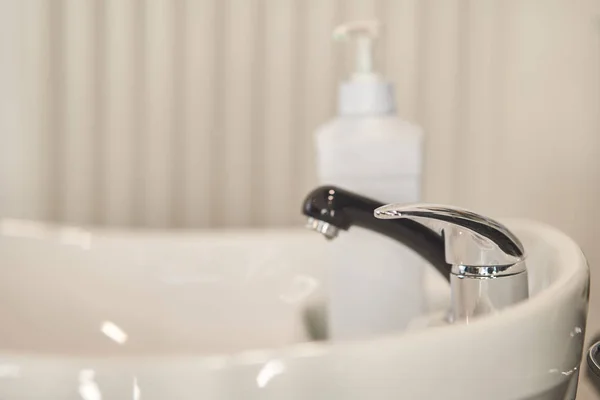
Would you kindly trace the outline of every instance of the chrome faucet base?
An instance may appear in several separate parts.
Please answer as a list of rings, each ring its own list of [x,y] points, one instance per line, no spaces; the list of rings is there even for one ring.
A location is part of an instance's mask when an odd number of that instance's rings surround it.
[[[393,204],[380,207],[373,212],[376,217],[384,220],[405,219],[417,221],[439,232],[444,237],[445,257],[447,262],[452,265],[450,277],[451,291],[451,306],[449,322],[468,322],[482,315],[491,314],[527,299],[529,295],[527,272],[525,262],[525,251],[519,239],[503,225],[487,217],[456,207],[428,204]]]
[[[476,277],[451,274],[450,280],[451,288],[451,306],[450,317],[452,322],[463,322],[468,323],[478,317],[494,313],[514,304],[527,299],[529,294],[528,285],[527,272],[521,272],[521,273],[500,278],[492,277]]]

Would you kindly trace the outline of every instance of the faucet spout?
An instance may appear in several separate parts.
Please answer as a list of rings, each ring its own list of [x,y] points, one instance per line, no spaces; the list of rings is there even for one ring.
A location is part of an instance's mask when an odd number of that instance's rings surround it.
[[[407,219],[396,219],[384,220],[374,217],[374,210],[386,204],[334,186],[326,186],[316,187],[305,199],[302,210],[303,214],[308,217],[307,227],[323,234],[326,238],[331,239],[335,238],[341,230],[348,230],[353,226],[362,227],[395,240],[413,250],[434,267],[444,277],[449,280],[450,265],[446,262],[444,248],[444,240],[440,234],[418,222]]]

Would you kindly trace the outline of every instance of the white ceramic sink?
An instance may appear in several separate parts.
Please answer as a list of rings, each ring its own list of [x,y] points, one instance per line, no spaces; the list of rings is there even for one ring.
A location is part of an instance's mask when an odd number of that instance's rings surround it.
[[[567,236],[547,226],[525,221],[505,221],[522,240],[529,254],[530,300],[468,325],[447,325],[361,341],[333,343],[311,341],[307,325],[319,326],[326,289],[322,279],[327,242],[315,233],[299,230],[262,231],[160,232],[91,231],[7,220],[0,222],[0,400],[31,399],[236,400],[267,399],[563,399],[572,396],[581,360],[588,299],[588,269],[581,251]],[[432,314],[447,306],[448,289],[443,281],[431,273],[426,289]]]

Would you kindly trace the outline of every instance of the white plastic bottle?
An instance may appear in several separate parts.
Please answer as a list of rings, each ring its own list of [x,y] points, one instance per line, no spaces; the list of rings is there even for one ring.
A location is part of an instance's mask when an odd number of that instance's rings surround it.
[[[420,127],[399,117],[396,113],[393,86],[372,70],[372,40],[377,37],[379,24],[375,21],[360,21],[342,25],[334,30],[334,39],[356,39],[356,71],[348,81],[342,83],[339,89],[338,116],[317,129],[316,136],[319,183],[335,185],[385,203],[416,202],[420,200],[422,168],[423,134]],[[395,241],[361,228],[352,227],[350,232],[343,232],[331,243],[332,261],[328,284],[329,288],[328,324],[330,339],[352,339],[404,330],[410,322],[424,312],[423,281],[424,262],[411,251]]]

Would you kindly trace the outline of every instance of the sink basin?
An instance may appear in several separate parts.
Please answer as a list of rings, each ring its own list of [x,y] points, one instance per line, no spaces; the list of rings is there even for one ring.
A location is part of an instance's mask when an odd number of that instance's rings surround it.
[[[240,399],[573,399],[582,355],[588,296],[588,268],[583,254],[571,239],[549,226],[522,220],[503,221],[521,238],[529,254],[530,300],[467,325],[445,325],[374,337],[369,340],[341,342],[312,341],[324,314],[326,287],[323,281],[327,242],[314,233],[298,230],[174,232],[88,230],[44,225],[28,221],[0,220],[0,400],[29,399],[131,399],[135,400]],[[448,289],[442,279],[430,272],[424,288],[432,316],[441,313],[448,304]]]

